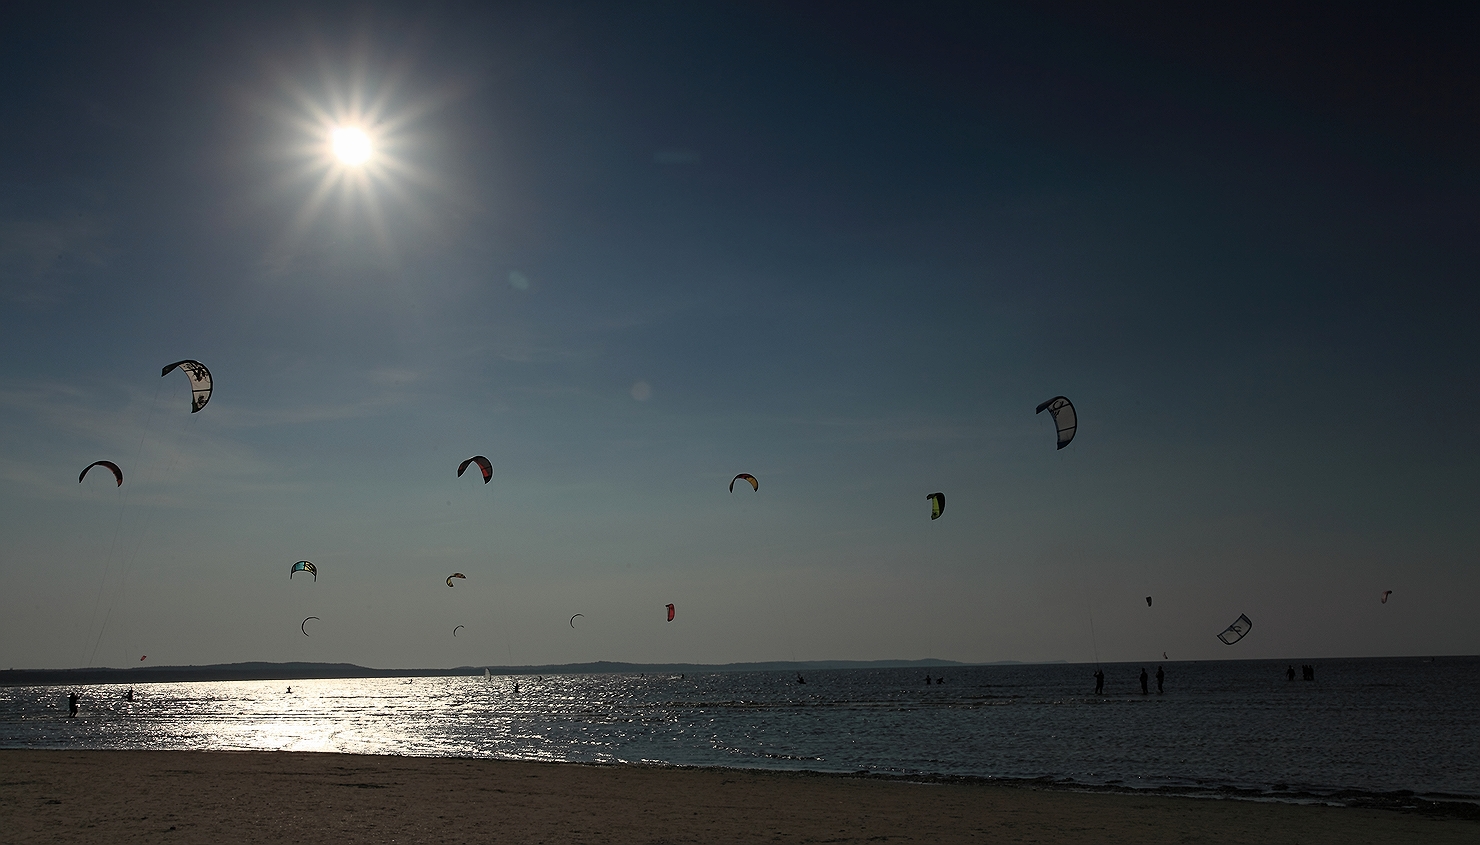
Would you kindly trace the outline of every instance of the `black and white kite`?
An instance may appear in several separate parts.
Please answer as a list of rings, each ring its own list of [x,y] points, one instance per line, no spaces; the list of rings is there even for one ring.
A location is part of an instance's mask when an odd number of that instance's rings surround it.
[[[1231,645],[1242,639],[1252,629],[1252,622],[1247,616],[1242,614],[1217,637],[1226,645]]]
[[[1039,404],[1034,414],[1049,410],[1055,422],[1057,431],[1057,449],[1063,449],[1071,442],[1075,435],[1077,427],[1077,416],[1073,404],[1065,396],[1058,396]]]
[[[191,413],[195,413],[202,409],[210,399],[212,391],[212,376],[208,369],[198,361],[187,359],[165,366],[162,370],[161,376],[167,375],[173,370],[179,367],[189,378],[192,391]]]

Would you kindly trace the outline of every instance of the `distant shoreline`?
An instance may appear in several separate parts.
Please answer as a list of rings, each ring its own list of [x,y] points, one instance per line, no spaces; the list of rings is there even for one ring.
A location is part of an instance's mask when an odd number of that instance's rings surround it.
[[[1036,661],[1007,660],[984,663],[966,663],[934,658],[917,660],[884,660],[862,661],[842,660],[750,662],[721,664],[592,662],[567,664],[462,666],[447,668],[413,668],[379,669],[346,663],[274,662],[248,662],[186,666],[95,667],[68,669],[0,669],[0,686],[48,686],[268,680],[307,680],[369,678],[453,677],[480,676],[486,671],[495,676],[605,674],[687,674],[765,672],[804,672],[830,670],[911,669],[954,669],[989,666],[1072,665],[1068,660]],[[1386,657],[1284,658],[1250,658],[1247,662],[1320,662],[1324,660],[1412,660],[1424,662],[1478,659],[1480,655],[1415,655]],[[1155,662],[1168,664],[1208,662],[1167,660]],[[1103,665],[1130,665],[1138,661],[1107,662]]]
[[[345,663],[283,663],[251,662],[197,666],[169,666],[120,668],[100,667],[72,669],[0,669],[0,686],[41,686],[79,684],[127,684],[252,680],[307,680],[330,679],[481,676],[485,671],[494,676],[591,674],[789,672],[841,669],[959,668],[977,665],[1025,665],[1014,660],[989,664],[969,664],[937,659],[916,660],[763,662],[720,664],[644,664],[601,661],[587,663],[516,666],[463,666],[451,668],[378,669]]]

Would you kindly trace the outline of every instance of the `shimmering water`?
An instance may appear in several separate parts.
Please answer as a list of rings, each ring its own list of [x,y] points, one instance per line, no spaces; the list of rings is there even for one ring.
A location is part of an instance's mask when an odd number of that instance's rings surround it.
[[[72,687],[0,687],[0,748],[254,749],[748,767],[913,775],[1037,778],[1133,788],[1238,788],[1278,794],[1407,791],[1480,799],[1480,658],[1322,660],[1314,682],[1285,681],[1284,662],[1167,663],[1166,694],[1140,695],[1137,666],[1107,665],[1107,696],[1093,696],[1092,666],[994,666],[932,670],[946,682],[925,686],[923,670],[841,670],[808,672],[803,686],[790,674],[507,676],[149,684],[136,686],[132,703],[120,685],[82,687],[82,712],[67,719],[66,698]]]

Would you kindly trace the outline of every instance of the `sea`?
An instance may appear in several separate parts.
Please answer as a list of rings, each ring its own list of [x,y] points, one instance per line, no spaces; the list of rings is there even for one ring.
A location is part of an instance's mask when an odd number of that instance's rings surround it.
[[[921,779],[1027,781],[1070,788],[1149,791],[1280,801],[1340,803],[1375,796],[1480,804],[1480,657],[1303,660],[1314,667],[1314,680],[1287,680],[1288,661],[1165,662],[1165,692],[1140,693],[1139,664],[1105,664],[1105,694],[1093,695],[1093,664],[946,666],[923,669],[851,669],[790,672],[446,676],[396,678],[166,683],[125,685],[0,687],[0,747],[43,749],[269,750],[812,771]],[[67,717],[67,697],[80,693],[79,716]]]

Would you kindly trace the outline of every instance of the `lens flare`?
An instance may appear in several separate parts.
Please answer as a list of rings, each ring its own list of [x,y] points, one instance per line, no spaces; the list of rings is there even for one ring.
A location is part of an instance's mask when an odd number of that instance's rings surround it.
[[[352,127],[341,127],[334,130],[331,137],[333,152],[344,164],[355,165],[361,164],[369,159],[372,151],[370,139],[362,130]]]

